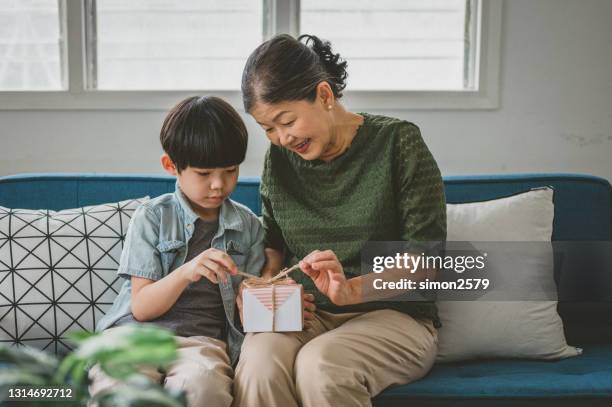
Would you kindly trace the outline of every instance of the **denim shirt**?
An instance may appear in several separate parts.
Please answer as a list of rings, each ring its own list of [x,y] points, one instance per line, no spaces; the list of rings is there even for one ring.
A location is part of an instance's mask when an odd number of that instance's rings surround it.
[[[128,229],[117,274],[126,279],[112,306],[96,327],[97,333],[110,327],[120,318],[131,313],[131,275],[157,281],[185,263],[188,244],[194,230],[194,224],[198,217],[188,203],[177,182],[175,192],[160,196],[144,203],[134,212]],[[228,253],[240,270],[255,275],[260,275],[265,260],[264,253],[264,231],[259,220],[249,208],[227,198],[221,205],[219,213],[219,227],[211,243],[212,247]],[[220,290],[227,322],[226,327],[228,352],[233,365],[237,360],[244,335],[234,322],[236,314],[236,295],[242,276],[231,276],[227,283],[219,282]]]

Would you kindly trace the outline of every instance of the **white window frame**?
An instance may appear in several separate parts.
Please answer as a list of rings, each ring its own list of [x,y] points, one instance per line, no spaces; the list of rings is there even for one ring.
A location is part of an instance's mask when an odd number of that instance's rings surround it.
[[[86,0],[59,0],[63,32],[66,38],[64,50],[67,62],[65,75],[68,89],[63,91],[0,91],[0,110],[139,110],[164,111],[188,95],[213,94],[228,100],[234,107],[242,109],[241,91],[208,91],[204,89],[165,91],[156,90],[142,91],[92,90],[87,89],[86,21],[88,17]],[[350,82],[342,100],[350,109],[371,111],[380,110],[474,110],[497,109],[499,105],[500,58],[502,0],[481,0],[481,16],[476,35],[480,39],[477,72],[478,90],[442,91],[350,91]],[[264,34],[266,38],[283,32],[295,35],[299,32],[299,19],[300,5],[299,0],[264,0]]]

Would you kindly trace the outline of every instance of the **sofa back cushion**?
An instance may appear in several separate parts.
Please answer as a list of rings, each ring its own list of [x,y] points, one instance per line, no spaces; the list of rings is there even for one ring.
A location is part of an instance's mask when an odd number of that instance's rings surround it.
[[[123,282],[116,274],[124,240],[132,214],[139,205],[148,198],[144,198],[59,211],[19,209],[0,207],[0,343],[32,346],[59,354],[65,353],[71,346],[67,338],[70,333],[83,330],[93,331],[96,324],[114,301]]]
[[[612,240],[612,188],[607,180],[592,176],[568,174],[522,174],[516,175],[462,176],[444,177],[445,190],[448,203],[462,203],[483,201],[500,198],[528,191],[533,188],[549,186],[555,190],[554,200],[555,210],[552,240]],[[175,178],[168,176],[89,174],[26,174],[0,178],[0,206],[12,208],[43,209],[59,210],[123,200],[147,195],[153,197],[175,190]],[[261,213],[258,177],[241,177],[232,198],[247,205],[257,214]]]
[[[553,241],[612,241],[612,187],[607,180],[587,175],[565,174],[519,174],[513,175],[460,176],[444,177],[447,202],[456,204],[496,199],[528,191],[533,188],[548,186],[554,189],[554,202]],[[175,178],[167,176],[146,176],[98,174],[27,174],[0,178],[0,206],[12,208],[49,209],[58,210],[123,200],[148,195],[153,197],[175,190]],[[597,342],[612,342],[612,290],[602,290],[601,287],[612,287],[612,268],[602,271],[600,267],[583,266],[563,268],[560,262],[555,261],[555,279],[559,286],[559,312],[564,322],[568,342],[574,344]],[[241,178],[232,198],[247,205],[257,214],[261,213],[258,178]]]

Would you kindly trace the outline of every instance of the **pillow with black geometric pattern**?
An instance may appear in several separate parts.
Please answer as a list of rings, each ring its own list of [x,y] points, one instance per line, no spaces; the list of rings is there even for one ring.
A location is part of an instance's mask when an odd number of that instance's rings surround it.
[[[122,283],[116,274],[125,236],[133,213],[139,205],[150,198],[145,197],[118,202],[59,211],[14,209],[0,207],[0,343],[32,346],[58,354],[65,354],[71,347],[65,338],[71,332],[82,330],[93,331],[96,323],[111,306]]]

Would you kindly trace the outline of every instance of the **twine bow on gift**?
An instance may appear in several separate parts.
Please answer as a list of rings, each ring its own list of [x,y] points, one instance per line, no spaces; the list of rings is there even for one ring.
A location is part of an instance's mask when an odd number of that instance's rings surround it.
[[[247,287],[249,287],[248,283],[249,284],[255,284],[261,287],[266,286],[272,284],[281,279],[286,279],[289,273],[299,268],[299,263],[289,268],[282,269],[276,276],[266,279],[250,274],[237,270],[237,274],[242,276],[246,278],[244,282]]]

